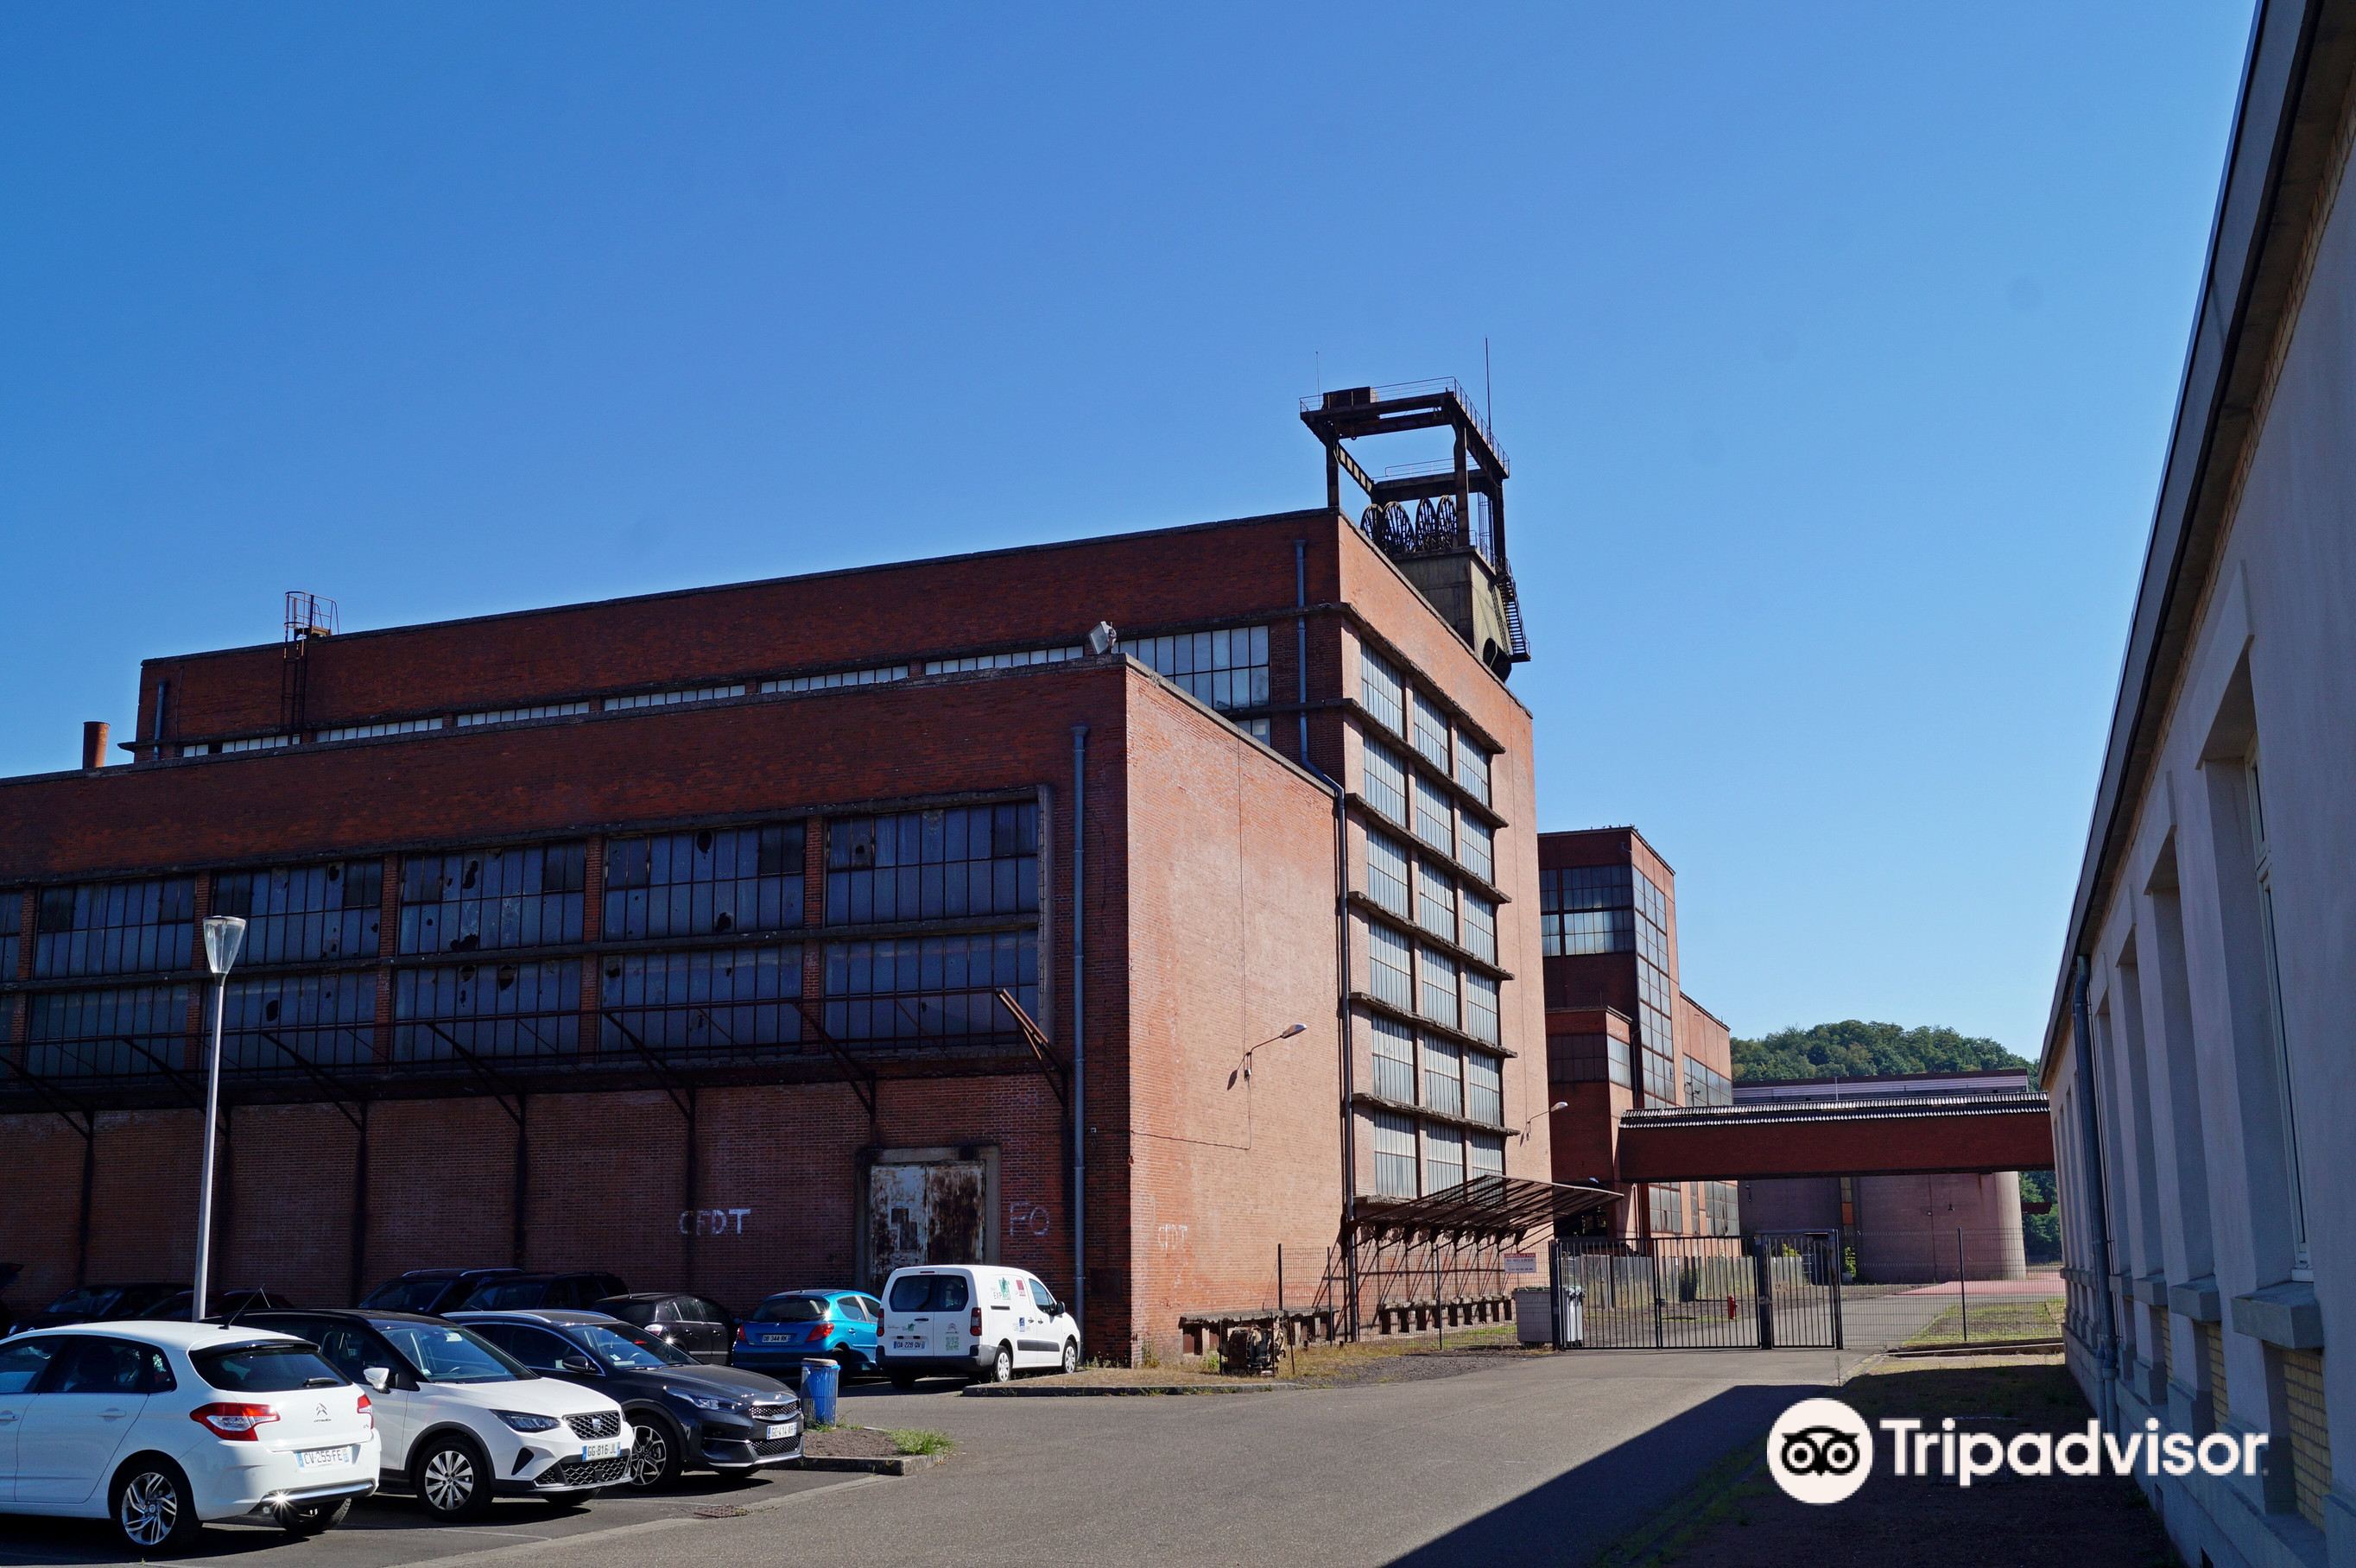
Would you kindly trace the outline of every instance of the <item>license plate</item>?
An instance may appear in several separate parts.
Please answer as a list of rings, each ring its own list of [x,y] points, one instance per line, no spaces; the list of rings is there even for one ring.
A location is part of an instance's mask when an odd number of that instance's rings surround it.
[[[764,1343],[778,1343],[788,1342],[795,1337],[792,1330],[764,1332],[761,1337]]]
[[[583,1456],[584,1460],[600,1460],[616,1457],[621,1450],[618,1439],[588,1443],[584,1444]]]
[[[349,1464],[355,1458],[355,1451],[350,1445],[298,1451],[298,1468],[318,1467]]]
[[[795,1435],[798,1429],[798,1424],[794,1422],[788,1422],[768,1424],[766,1430],[766,1437],[769,1440],[789,1437]]]
[[[924,1348],[924,1342],[921,1339],[907,1337],[895,1337],[893,1341],[893,1347],[896,1349],[920,1349]]]

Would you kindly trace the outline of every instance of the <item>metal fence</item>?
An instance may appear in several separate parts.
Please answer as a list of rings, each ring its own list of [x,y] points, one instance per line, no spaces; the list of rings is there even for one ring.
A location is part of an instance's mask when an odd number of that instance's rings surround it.
[[[1562,1239],[1557,1257],[1560,1284],[1581,1296],[1580,1344],[1591,1349],[1838,1348],[1841,1344],[1841,1251],[1837,1232],[1763,1232],[1750,1238],[1718,1236],[1657,1236],[1645,1240],[1577,1237]]]

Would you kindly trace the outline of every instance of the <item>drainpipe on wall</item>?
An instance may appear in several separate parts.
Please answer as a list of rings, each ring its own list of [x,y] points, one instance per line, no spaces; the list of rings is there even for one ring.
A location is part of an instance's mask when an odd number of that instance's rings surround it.
[[[1308,651],[1306,609],[1306,539],[1296,539],[1294,543],[1296,572],[1296,608],[1303,613],[1296,615],[1296,650],[1299,758],[1304,767],[1310,766],[1307,658]]]
[[[1073,726],[1072,882],[1072,992],[1070,1110],[1072,1144],[1072,1219],[1074,1259],[1074,1316],[1086,1331],[1085,1185],[1084,970],[1085,773],[1089,727],[1085,723]]]
[[[2091,1250],[2099,1277],[2096,1294],[2100,1305],[2098,1339],[2095,1347],[2098,1414],[2105,1430],[2116,1428],[2117,1339],[2109,1241],[2104,1160],[2096,1107],[2092,1035],[2088,1005],[2089,964],[2083,955],[2076,959],[2072,988],[2072,1026],[2075,1036],[2074,1072],[2082,1127],[2084,1202]]]
[[[1342,785],[1304,759],[1304,767],[1333,794],[1337,961],[1336,1000],[1339,1032],[1341,1095],[1340,1102],[1344,1210],[1343,1243],[1349,1338],[1355,1339],[1358,1322],[1358,1282],[1355,1247],[1355,1181],[1354,1094],[1355,1069],[1353,1015],[1349,1001],[1351,955],[1346,896],[1348,882],[1345,795]]]

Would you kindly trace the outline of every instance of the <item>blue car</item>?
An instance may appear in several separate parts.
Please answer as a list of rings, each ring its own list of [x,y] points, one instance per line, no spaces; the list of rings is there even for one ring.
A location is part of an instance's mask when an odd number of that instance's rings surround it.
[[[874,1368],[883,1305],[875,1296],[851,1290],[801,1290],[778,1293],[765,1299],[738,1324],[730,1364],[755,1371],[790,1371],[806,1360],[823,1357],[838,1361],[845,1378]]]

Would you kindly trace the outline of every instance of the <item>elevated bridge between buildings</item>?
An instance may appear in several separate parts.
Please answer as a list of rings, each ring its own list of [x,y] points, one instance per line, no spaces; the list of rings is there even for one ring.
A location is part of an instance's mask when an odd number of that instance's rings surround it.
[[[2055,1160],[2048,1099],[2033,1088],[1973,1088],[1946,1092],[1872,1093],[1855,1090],[1786,1095],[1710,1107],[1669,1107],[1625,1111],[1619,1123],[1617,1180],[1625,1183],[1811,1177],[1996,1172],[2050,1168]]]

